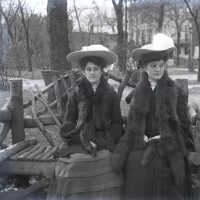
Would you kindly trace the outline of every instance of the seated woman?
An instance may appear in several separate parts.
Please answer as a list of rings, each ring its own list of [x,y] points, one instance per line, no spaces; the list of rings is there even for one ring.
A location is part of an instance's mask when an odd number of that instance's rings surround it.
[[[108,65],[112,64],[117,61],[117,55],[102,45],[92,45],[81,49],[81,51],[73,52],[67,56],[68,61],[73,63],[77,62],[83,71],[83,75],[77,82],[78,88],[72,92],[68,102],[63,127],[60,133],[65,142],[70,146],[72,145],[82,147],[77,149],[81,150],[81,152],[85,151],[89,153],[93,153],[94,145],[97,150],[106,149],[112,150],[114,146],[118,141],[122,133],[122,122],[119,99],[116,92],[114,90],[107,82],[103,74],[103,69]]]
[[[189,196],[190,188],[189,168],[187,160],[190,156],[189,150],[193,150],[193,144],[189,129],[190,123],[187,112],[187,102],[180,96],[181,90],[169,76],[166,70],[167,61],[175,47],[172,39],[164,34],[158,33],[153,37],[153,42],[133,51],[133,58],[142,62],[143,70],[142,79],[137,85],[135,90],[134,99],[130,108],[126,131],[116,148],[112,157],[112,164],[114,169],[119,172],[124,167],[125,173],[124,199],[152,199],[166,200],[171,199],[175,200],[182,199]]]
[[[117,55],[102,45],[93,45],[84,47],[79,51],[73,52],[68,55],[67,56],[68,61],[79,65],[83,71],[83,75],[77,82],[77,87],[71,94],[68,101],[64,123],[60,133],[67,146],[62,154],[68,158],[61,158],[57,165],[55,173],[56,179],[51,187],[54,194],[48,199],[64,199],[70,196],[77,199],[98,199],[105,198],[110,199],[115,198],[119,198],[119,190],[113,190],[113,188],[119,188],[122,183],[121,178],[114,173],[110,164],[110,151],[112,151],[122,134],[122,120],[119,99],[114,89],[107,82],[103,75],[103,69],[108,65],[112,64],[117,61]]]

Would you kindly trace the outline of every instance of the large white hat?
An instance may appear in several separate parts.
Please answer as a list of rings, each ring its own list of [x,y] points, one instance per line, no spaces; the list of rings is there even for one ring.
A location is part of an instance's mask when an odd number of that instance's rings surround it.
[[[67,55],[67,60],[72,63],[79,63],[81,59],[85,57],[92,56],[99,57],[104,59],[106,63],[106,65],[110,65],[118,61],[117,57],[118,59],[117,55],[106,47],[102,45],[98,44],[92,44],[94,45],[87,46],[83,46],[80,51],[71,52],[71,53]]]
[[[153,36],[153,38],[152,43],[145,45],[140,48],[134,49],[132,53],[133,58],[136,60],[141,60],[142,56],[147,56],[151,54],[158,54],[162,52],[167,53],[173,52],[172,51],[176,48],[174,44],[174,42],[172,38],[162,33],[158,33]]]

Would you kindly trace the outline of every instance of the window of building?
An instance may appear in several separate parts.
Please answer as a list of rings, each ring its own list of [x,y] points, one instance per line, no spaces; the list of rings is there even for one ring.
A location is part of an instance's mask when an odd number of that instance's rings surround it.
[[[184,50],[185,55],[188,55],[189,53],[189,47],[185,47]]]

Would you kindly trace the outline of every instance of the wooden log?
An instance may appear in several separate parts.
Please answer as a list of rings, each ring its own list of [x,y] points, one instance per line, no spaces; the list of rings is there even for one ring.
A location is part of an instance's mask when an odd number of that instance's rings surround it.
[[[35,157],[36,161],[38,158],[38,160],[42,160],[40,159],[53,147],[49,146],[45,146],[45,148],[43,152],[36,156]]]
[[[37,143],[37,141],[35,140],[29,140],[25,141],[22,141],[16,144],[12,145],[5,149],[0,151],[0,162],[1,162],[5,160],[18,152],[23,149],[28,147],[29,146]]]
[[[56,163],[56,160],[45,161],[20,161],[22,160],[16,161],[10,160],[6,160],[0,164],[0,172],[1,174],[26,175],[34,175],[47,177],[51,177],[53,176]]]
[[[47,148],[44,146],[40,145],[38,149],[36,150],[31,154],[26,157],[26,159],[35,159],[37,156],[38,155],[42,154],[45,150]]]
[[[33,145],[29,146],[29,147],[24,149],[21,151],[10,157],[10,159],[15,160],[20,159],[18,158],[23,158],[23,155],[30,151],[35,145]]]
[[[43,70],[42,73],[43,78],[46,85],[48,85],[53,82],[57,80],[60,76],[62,72],[54,70]],[[49,91],[48,89],[48,103],[49,103],[53,102],[56,98],[55,93],[55,91],[52,87]],[[54,84],[55,86],[55,83]]]
[[[3,200],[19,200],[23,199],[27,196],[34,192],[35,192],[40,189],[45,188],[49,185],[49,180],[47,179],[39,181],[38,182],[25,189],[21,189],[17,191],[13,191],[3,192],[0,193],[0,199]]]
[[[48,85],[42,90],[42,94],[46,93],[47,92],[54,87],[55,81],[53,82]],[[24,103],[23,108],[25,109],[30,106],[32,105],[32,100],[27,101],[29,102]],[[65,75],[58,79],[56,80],[65,79],[63,80],[68,80],[69,78],[69,74],[65,74]],[[37,98],[37,96],[40,96],[38,95],[35,95],[35,98]],[[35,100],[39,100],[37,99]]]
[[[42,104],[43,102],[43,104],[48,110],[48,111],[54,120],[57,126],[59,127],[63,126],[62,125],[53,112],[45,100],[45,99],[42,95],[41,91],[40,91],[39,87],[36,87],[38,92],[40,95],[39,102],[40,100]]]
[[[23,103],[22,84],[22,80],[20,79],[16,79],[18,80],[11,80],[10,83],[10,101],[8,106],[11,111],[12,117],[10,124],[11,125],[12,143],[14,144],[21,141],[25,139],[24,124],[24,116]]]
[[[42,94],[44,94],[54,87],[55,81],[49,84],[42,90]],[[24,106],[23,107],[24,109],[32,105],[32,101],[30,100],[22,105]],[[61,78],[59,79],[68,79],[68,76],[70,75],[66,74]],[[36,98],[40,95],[38,94],[34,96],[36,97],[34,98]]]
[[[0,111],[0,122],[4,122],[5,123],[11,120],[12,116],[11,111],[8,109],[3,109],[1,110]]]
[[[58,149],[58,147],[56,146],[54,147],[50,150],[47,152],[46,153],[42,158],[42,160],[45,160],[50,158]]]
[[[37,145],[32,146],[32,148],[24,153],[23,155],[26,160],[27,158],[27,157],[38,149],[41,145],[39,142]]]
[[[27,116],[25,116],[24,121],[24,127],[27,128],[38,128],[38,125],[35,119],[31,117]],[[56,124],[52,117],[50,116],[44,116],[42,117],[38,117],[38,118],[43,125],[45,126],[54,125]],[[60,120],[62,118],[58,115],[55,116]]]
[[[37,112],[38,117],[39,116],[44,114],[48,111],[46,107],[43,108]],[[54,108],[55,108],[57,104],[57,100],[53,101],[53,102],[49,104],[49,107],[53,109]]]
[[[40,131],[47,140],[51,146],[55,146],[54,143],[54,142],[51,136],[47,130],[46,130],[44,125],[42,124],[38,118],[37,114],[36,113],[36,105],[34,95],[32,100],[33,104],[32,102],[33,105],[32,108],[32,112],[35,119],[38,125],[38,127]]]
[[[2,145],[2,144],[9,132],[10,128],[10,123],[7,123],[3,124],[3,125],[0,136],[0,145]]]
[[[59,80],[57,80],[54,85],[54,91],[57,103],[57,111],[61,116],[62,109],[62,105],[61,107],[62,103],[62,99],[61,90],[60,89],[61,85]]]
[[[45,93],[54,86],[54,83],[52,83],[50,84],[46,87],[45,86],[44,90],[42,90],[43,95]],[[23,108],[25,109],[30,106],[32,105],[32,101],[30,99],[29,101],[23,104]],[[40,95],[35,95],[35,99],[37,100],[37,97]]]

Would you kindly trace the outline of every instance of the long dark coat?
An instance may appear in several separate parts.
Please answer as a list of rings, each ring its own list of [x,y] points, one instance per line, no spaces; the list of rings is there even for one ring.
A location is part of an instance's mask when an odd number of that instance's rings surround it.
[[[188,172],[186,158],[188,154],[188,149],[193,147],[192,141],[189,129],[190,122],[189,122],[187,114],[187,99],[183,94],[180,88],[176,85],[174,81],[169,78],[166,72],[158,82],[154,94],[155,97],[154,102],[155,108],[154,117],[149,118],[149,113],[152,108],[151,100],[153,92],[149,83],[147,74],[145,71],[141,81],[136,87],[134,100],[131,106],[129,114],[127,127],[125,135],[121,138],[119,143],[116,148],[112,158],[112,164],[114,169],[118,172],[123,169],[125,170],[125,179],[124,194],[127,199],[176,199],[183,199],[184,195],[184,191],[189,186]],[[145,135],[150,138],[159,134],[162,139],[156,139],[145,142],[144,137]],[[146,125],[152,122],[154,124],[151,128],[158,131],[157,133],[151,133],[151,132]]]
[[[70,97],[67,105],[65,118],[63,127],[60,132],[62,137],[66,140],[69,145],[77,144],[81,144],[80,137],[80,133],[84,136],[86,140],[90,140],[96,144],[99,149],[112,149],[118,141],[122,134],[122,120],[120,108],[120,102],[116,92],[107,82],[107,81],[102,75],[99,86],[97,87],[96,92],[94,92],[91,85],[87,79],[83,77],[78,84],[77,90],[73,91]],[[84,120],[83,127],[82,125],[81,130],[69,136],[68,137],[68,132],[75,128],[78,122],[81,115]]]

